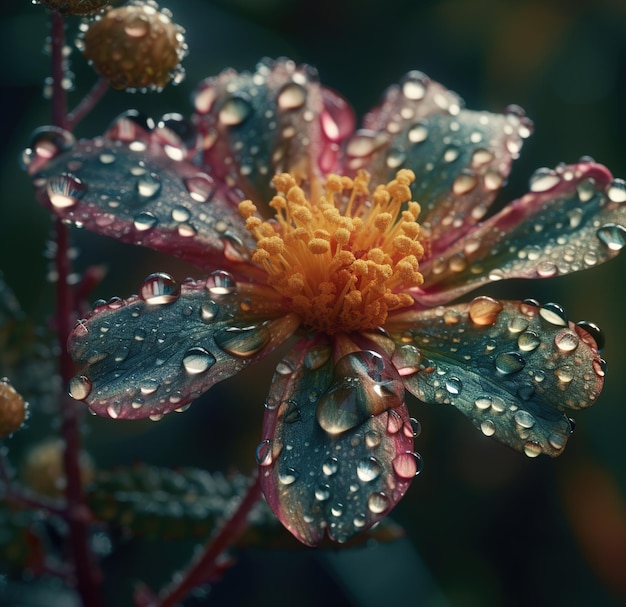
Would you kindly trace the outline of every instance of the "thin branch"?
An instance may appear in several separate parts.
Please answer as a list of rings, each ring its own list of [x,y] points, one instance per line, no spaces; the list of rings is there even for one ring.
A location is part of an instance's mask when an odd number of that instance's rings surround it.
[[[76,126],[95,106],[102,98],[109,89],[109,83],[106,79],[101,77],[96,82],[92,88],[75,108],[67,115],[66,122],[66,128],[69,130],[73,130]]]

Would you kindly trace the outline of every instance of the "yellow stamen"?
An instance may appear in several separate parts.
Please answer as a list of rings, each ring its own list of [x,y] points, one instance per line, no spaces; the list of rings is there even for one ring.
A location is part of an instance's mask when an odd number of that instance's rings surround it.
[[[370,195],[368,174],[361,170],[354,179],[330,174],[322,188],[324,192],[318,200],[308,201],[304,191],[290,174],[279,174],[273,179],[278,193],[269,204],[276,212],[274,220],[263,221],[257,216],[255,206],[249,199],[239,204],[239,211],[246,220],[246,227],[255,237],[258,246],[251,259],[267,271],[269,284],[285,298],[288,307],[301,317],[305,325],[328,334],[372,329],[383,324],[389,312],[412,305],[414,299],[405,291],[424,283],[418,264],[425,252],[417,219],[420,211],[419,204],[411,200],[410,185],[416,178],[411,170],[402,169],[387,185],[378,185]]]

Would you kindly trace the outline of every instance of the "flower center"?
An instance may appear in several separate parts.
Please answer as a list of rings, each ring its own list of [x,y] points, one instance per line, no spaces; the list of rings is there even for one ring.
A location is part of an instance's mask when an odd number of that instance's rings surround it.
[[[304,324],[315,330],[330,334],[371,329],[383,325],[390,311],[413,305],[414,300],[406,290],[423,284],[423,276],[418,270],[424,249],[420,240],[420,227],[416,220],[420,211],[419,203],[412,201],[409,185],[416,179],[412,171],[404,169],[398,172],[395,179],[385,185],[378,185],[370,195],[368,174],[362,170],[354,179],[330,174],[323,185],[324,194],[310,201],[290,174],[278,174],[273,181],[278,193],[269,204],[276,211],[275,219],[264,221],[257,216],[255,206],[249,199],[240,203],[239,210],[258,244],[251,259],[267,271],[269,284],[286,299],[288,307],[301,317]]]

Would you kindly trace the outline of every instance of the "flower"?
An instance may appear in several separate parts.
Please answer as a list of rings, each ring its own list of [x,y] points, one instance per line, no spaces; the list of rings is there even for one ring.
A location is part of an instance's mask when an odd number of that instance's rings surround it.
[[[316,545],[325,534],[341,542],[377,523],[397,503],[422,465],[413,445],[418,425],[409,415],[404,397],[407,391],[425,403],[454,405],[483,432],[530,456],[561,454],[574,425],[567,412],[590,406],[603,386],[602,333],[593,323],[570,323],[559,305],[533,301],[501,301],[481,295],[462,303],[453,303],[477,287],[500,279],[550,277],[592,267],[616,255],[626,241],[626,184],[589,159],[534,173],[528,193],[490,216],[486,214],[532,126],[521,110],[512,106],[503,115],[465,110],[459,97],[415,71],[387,90],[381,104],[366,115],[360,130],[346,100],[319,84],[315,70],[283,60],[262,62],[254,73],[225,72],[200,84],[194,96],[194,129],[178,115],[169,115],[154,124],[132,111],[117,119],[103,137],[76,142],[70,134],[53,128],[38,131],[24,157],[42,203],[69,222],[124,241],[156,248],[194,263],[209,273],[207,279],[178,282],[163,272],[149,276],[134,297],[98,302],[90,315],[77,323],[69,342],[70,353],[81,369],[70,383],[69,393],[96,413],[116,418],[156,418],[185,406],[214,384],[259,360],[289,340],[291,345],[276,369],[267,398],[262,440],[257,450],[261,486],[268,503],[286,527],[305,544]]]

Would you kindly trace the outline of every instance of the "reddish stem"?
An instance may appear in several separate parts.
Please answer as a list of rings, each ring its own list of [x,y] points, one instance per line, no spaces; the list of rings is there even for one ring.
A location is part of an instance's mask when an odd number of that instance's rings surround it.
[[[61,432],[65,442],[63,459],[66,482],[66,509],[64,515],[68,524],[70,546],[75,572],[77,589],[84,606],[99,607],[102,603],[99,591],[100,575],[90,548],[89,538],[91,515],[87,507],[82,485],[79,459],[81,450],[80,415],[76,402],[64,394],[60,400],[62,420]],[[68,228],[58,218],[55,224],[57,245],[55,263],[58,276],[56,287],[56,319],[60,350],[60,373],[65,386],[73,374],[73,364],[66,345],[68,337],[72,327],[75,307],[73,294],[68,279],[71,272],[71,264],[68,253],[70,244]],[[52,99],[53,124],[63,128],[67,128],[67,95],[62,83],[64,68],[63,49],[65,42],[64,20],[60,14],[52,11],[51,26],[53,94]]]
[[[92,88],[76,107],[67,115],[65,128],[68,130],[73,130],[76,126],[95,106],[109,89],[109,82],[104,78],[99,78]]]
[[[164,589],[160,594],[160,601],[151,603],[151,607],[175,607],[196,587],[205,583],[218,568],[217,559],[246,529],[248,516],[252,508],[258,500],[261,494],[260,485],[257,477],[255,477],[232,516],[226,520],[215,536],[207,544],[204,550],[196,562],[192,562],[188,570],[184,573],[182,578],[174,584]]]

